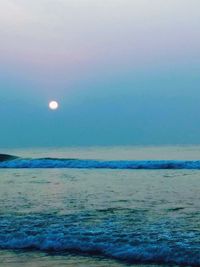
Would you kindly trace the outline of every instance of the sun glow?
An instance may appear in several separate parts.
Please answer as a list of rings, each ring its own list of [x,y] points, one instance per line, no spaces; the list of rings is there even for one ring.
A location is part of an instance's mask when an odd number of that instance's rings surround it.
[[[55,110],[58,109],[59,105],[57,101],[50,101],[49,103],[49,107],[51,110]]]

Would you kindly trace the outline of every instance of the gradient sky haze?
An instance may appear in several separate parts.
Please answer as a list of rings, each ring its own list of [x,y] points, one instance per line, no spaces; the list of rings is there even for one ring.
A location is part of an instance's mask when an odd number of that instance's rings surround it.
[[[0,147],[65,146],[108,145],[193,144],[200,143],[200,0],[194,0],[33,0],[0,0],[0,138]],[[54,99],[60,103],[60,108],[56,111],[49,111],[48,102]]]

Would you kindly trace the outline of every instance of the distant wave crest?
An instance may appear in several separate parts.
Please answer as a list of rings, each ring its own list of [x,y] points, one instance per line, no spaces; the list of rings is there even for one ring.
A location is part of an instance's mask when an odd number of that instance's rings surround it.
[[[43,158],[31,159],[19,158],[14,156],[6,155],[0,155],[0,168],[67,168],[90,169],[200,169],[200,160],[196,161],[190,161],[168,160],[140,160],[142,161],[134,160],[135,161],[127,160],[110,160],[106,161],[100,160],[73,159],[55,158]]]

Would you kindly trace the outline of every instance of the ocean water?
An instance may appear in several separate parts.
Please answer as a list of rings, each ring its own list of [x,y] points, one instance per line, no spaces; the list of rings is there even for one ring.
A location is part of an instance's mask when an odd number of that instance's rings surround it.
[[[41,267],[60,266],[95,266],[99,267],[114,266],[200,266],[200,172],[199,168],[200,152],[200,146],[175,146],[173,147],[115,147],[105,148],[101,147],[79,148],[45,148],[17,150],[1,150],[1,153],[14,155],[19,157],[0,162],[0,266],[6,267],[35,266]]]

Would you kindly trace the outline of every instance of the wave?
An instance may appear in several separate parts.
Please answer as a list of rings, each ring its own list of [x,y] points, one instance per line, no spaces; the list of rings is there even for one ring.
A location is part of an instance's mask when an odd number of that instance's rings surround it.
[[[161,264],[185,266],[193,266],[195,267],[200,266],[200,262],[197,255],[193,255],[189,250],[185,250],[184,249],[182,253],[178,253],[174,250],[172,250],[166,246],[161,246],[151,245],[141,246],[121,245],[101,243],[97,244],[89,241],[71,240],[60,240],[59,234],[58,236],[47,237],[46,239],[38,237],[28,237],[19,239],[12,238],[5,246],[1,245],[0,248],[6,249],[10,249],[19,250],[17,249],[28,250],[49,252],[64,253],[62,252],[69,253],[80,255],[96,256],[100,256],[108,258],[117,260],[131,264]]]
[[[188,235],[184,234],[181,230],[174,232],[174,224],[167,234],[162,232],[160,224],[154,224],[147,227],[145,220],[139,221],[137,227],[130,227],[123,224],[121,225],[118,220],[116,222],[108,216],[102,220],[99,217],[99,224],[88,222],[88,217],[70,215],[61,217],[51,216],[46,216],[30,215],[28,216],[16,216],[1,217],[0,224],[0,249],[29,250],[62,253],[71,253],[79,255],[86,254],[90,256],[97,255],[118,260],[129,263],[148,264],[159,264],[189,266],[200,266],[200,254],[199,249],[198,236]]]
[[[71,159],[57,158],[37,158],[29,159],[16,157],[16,156],[0,154],[0,168],[67,168],[90,169],[200,169],[200,160],[194,161],[167,160],[133,160],[135,161],[127,160],[111,160],[107,161],[99,160]]]

